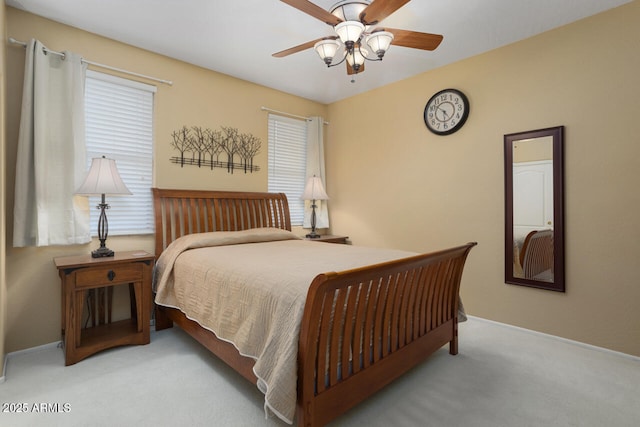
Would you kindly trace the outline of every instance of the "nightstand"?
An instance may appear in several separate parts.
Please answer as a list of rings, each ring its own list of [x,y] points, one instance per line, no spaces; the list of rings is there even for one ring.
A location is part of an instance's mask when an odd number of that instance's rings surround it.
[[[150,316],[152,304],[152,296],[151,287],[154,256],[144,251],[117,251],[113,257],[92,258],[90,254],[80,256],[60,257],[54,259],[62,284],[62,331],[66,365],[71,365],[99,351],[117,346],[135,344],[148,344],[150,340]],[[128,285],[131,304],[131,318],[111,322],[111,304],[114,287]],[[91,321],[91,327],[83,328],[82,322],[87,316]]]
[[[316,238],[305,238],[305,240],[313,241],[330,243],[347,244],[347,242],[348,236],[328,235],[321,235],[320,237]]]

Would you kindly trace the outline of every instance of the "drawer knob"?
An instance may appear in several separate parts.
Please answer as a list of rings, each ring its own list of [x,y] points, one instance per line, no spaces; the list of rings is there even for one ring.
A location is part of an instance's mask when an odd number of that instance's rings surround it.
[[[113,270],[109,270],[108,274],[107,275],[108,279],[111,281],[113,281],[116,275],[114,271]]]

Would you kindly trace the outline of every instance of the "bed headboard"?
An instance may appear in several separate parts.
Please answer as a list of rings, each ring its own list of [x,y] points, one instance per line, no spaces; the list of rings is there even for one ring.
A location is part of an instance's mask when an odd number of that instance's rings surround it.
[[[287,199],[285,193],[240,192],[222,191],[180,190],[152,188],[154,203],[155,231],[155,255],[158,256],[174,240],[184,235],[201,232],[222,231],[236,231],[264,227],[274,227],[291,231],[290,215]]]

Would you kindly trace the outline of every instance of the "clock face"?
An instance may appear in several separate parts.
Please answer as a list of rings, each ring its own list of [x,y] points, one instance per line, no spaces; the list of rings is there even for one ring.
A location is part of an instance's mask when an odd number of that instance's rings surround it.
[[[458,90],[454,89],[445,89],[432,96],[427,103],[424,112],[424,120],[427,127],[431,132],[440,135],[447,135],[455,132],[463,126],[469,114],[469,104],[468,100],[464,94]]]

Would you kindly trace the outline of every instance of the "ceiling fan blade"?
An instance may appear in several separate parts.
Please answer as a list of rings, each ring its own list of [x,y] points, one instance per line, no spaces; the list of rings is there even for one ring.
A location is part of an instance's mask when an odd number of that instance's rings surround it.
[[[439,45],[443,39],[442,35],[418,32],[406,30],[389,28],[376,28],[373,32],[384,30],[392,33],[395,36],[391,44],[406,47],[425,50],[435,50]]]
[[[372,25],[376,24],[393,13],[411,0],[374,0],[371,4],[364,9],[360,15],[361,21],[366,25]]]
[[[365,71],[365,64],[363,63],[360,67],[357,73],[355,71],[351,65],[347,62],[346,61],[347,74],[349,75],[360,74]]]
[[[272,54],[273,57],[280,58],[302,51],[311,48],[319,41],[324,40],[331,39],[335,40],[338,37],[323,37],[318,39],[310,41],[288,49]]]
[[[328,11],[314,4],[307,0],[280,0],[283,2],[309,15],[322,21],[329,25],[334,26],[343,21]]]

